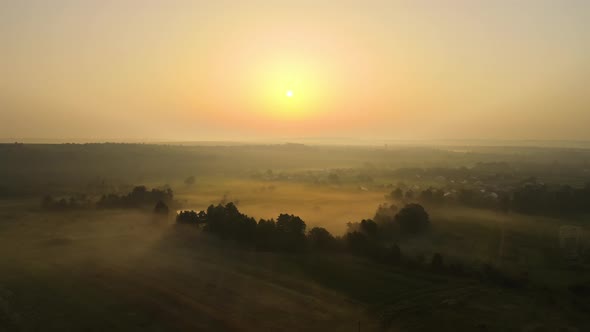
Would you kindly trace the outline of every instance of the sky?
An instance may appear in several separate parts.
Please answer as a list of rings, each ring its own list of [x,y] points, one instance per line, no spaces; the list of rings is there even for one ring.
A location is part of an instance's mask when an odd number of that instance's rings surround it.
[[[160,1],[6,0],[0,2],[0,140],[142,141],[277,140],[311,137],[332,138],[414,140],[476,139],[495,140],[590,140],[590,2],[537,0],[443,1],[223,1]]]

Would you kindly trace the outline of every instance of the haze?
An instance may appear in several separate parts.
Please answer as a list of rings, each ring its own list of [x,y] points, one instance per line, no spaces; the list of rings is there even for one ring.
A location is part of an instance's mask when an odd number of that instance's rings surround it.
[[[499,139],[590,140],[586,125],[590,120],[588,87],[590,48],[590,7],[587,1],[364,1],[360,2],[274,1],[55,1],[3,1],[0,6],[0,137],[4,140],[64,139],[71,141],[121,140],[172,141],[278,139],[298,137],[361,137],[365,139]],[[293,97],[287,98],[286,91],[293,91]]]

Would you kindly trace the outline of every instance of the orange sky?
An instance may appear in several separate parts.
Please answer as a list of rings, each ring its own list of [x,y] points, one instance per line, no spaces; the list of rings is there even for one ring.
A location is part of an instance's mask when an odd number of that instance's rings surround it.
[[[590,92],[588,80],[590,76],[590,4],[586,1],[443,1],[327,1],[318,6],[317,1],[61,1],[23,1],[0,2],[0,139],[38,138],[84,140],[140,140],[153,141],[285,139],[296,137],[343,137],[375,139],[590,139]],[[293,98],[286,97],[286,90],[293,90]]]

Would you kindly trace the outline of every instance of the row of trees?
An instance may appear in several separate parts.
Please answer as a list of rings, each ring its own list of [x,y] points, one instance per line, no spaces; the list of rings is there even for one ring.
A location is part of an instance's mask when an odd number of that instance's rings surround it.
[[[567,215],[585,214],[590,213],[590,183],[586,184],[583,188],[574,188],[568,185],[554,187],[550,187],[544,184],[532,180],[513,191],[510,207],[514,210],[520,212],[530,214]]]
[[[306,232],[306,224],[300,217],[289,214],[280,214],[277,219],[262,219],[258,221],[240,212],[232,202],[209,206],[206,211],[183,211],[177,214],[177,223],[199,226],[205,230],[226,239],[232,239],[261,250],[296,252],[309,251],[345,252],[370,258],[379,262],[391,265],[401,265],[413,268],[426,268],[432,271],[475,277],[511,287],[522,286],[527,279],[510,277],[490,265],[485,265],[478,269],[465,267],[459,263],[445,264],[441,253],[434,253],[428,260],[423,256],[412,257],[403,254],[401,249],[393,240],[393,235],[411,237],[429,231],[430,221],[428,214],[420,204],[408,204],[399,210],[393,205],[383,205],[379,207],[374,219],[367,219],[357,223],[348,223],[349,231],[342,237],[334,236],[325,228],[315,227]]]
[[[41,207],[46,210],[53,211],[61,211],[96,208],[106,209],[117,208],[151,208],[156,206],[156,212],[160,214],[167,214],[169,204],[174,204],[174,195],[172,190],[168,188],[164,189],[153,189],[149,190],[144,186],[136,186],[128,193],[123,195],[115,194],[102,195],[98,201],[96,201],[85,195],[77,195],[69,197],[55,198],[49,195],[45,196],[41,202]]]
[[[510,208],[510,195],[506,192],[494,192],[486,190],[479,190],[466,188],[447,190],[430,187],[423,190],[415,190],[409,189],[405,191],[398,187],[385,197],[395,201],[418,201],[427,204],[437,205],[448,204],[455,204],[472,207],[480,208],[501,209],[506,210]]]
[[[199,225],[203,226],[204,230],[218,235],[223,238],[228,238],[252,245],[260,249],[268,250],[299,251],[306,249],[307,242],[306,233],[306,224],[300,217],[289,214],[280,214],[276,220],[272,219],[267,220],[263,219],[257,221],[253,218],[241,213],[232,201],[224,205],[221,204],[209,206],[206,211],[194,212],[196,211],[182,211],[176,216],[177,223]]]
[[[471,207],[501,210],[505,212],[511,211],[535,215],[550,215],[569,216],[590,213],[590,183],[580,188],[576,188],[566,185],[551,187],[545,184],[537,182],[534,178],[518,186],[502,191],[494,191],[483,189],[469,189],[465,188],[457,190],[447,191],[435,188],[428,188],[420,191],[404,190],[396,188],[387,196],[393,200],[398,201],[416,200],[426,204],[457,204]]]
[[[401,234],[411,236],[427,231],[430,224],[429,216],[420,204],[408,204],[399,211],[393,206],[386,208],[381,206],[376,215],[377,222],[371,219],[362,221],[358,223],[348,223],[349,231],[344,237],[335,237],[324,228],[316,227],[306,232],[306,224],[300,217],[290,214],[280,214],[277,219],[262,219],[258,221],[240,212],[234,204],[230,202],[225,205],[209,206],[206,211],[181,211],[176,218],[177,222],[183,224],[201,225],[207,231],[218,235],[224,238],[229,238],[242,242],[251,244],[260,249],[290,251],[300,251],[308,249],[317,250],[337,250],[348,249],[354,253],[367,254],[379,247],[385,246],[392,241],[392,234],[398,230]]]
[[[47,195],[42,199],[41,204],[42,209],[52,211],[58,211],[75,210],[84,209],[94,206],[93,202],[85,195],[81,195],[69,197],[55,198],[49,195]]]
[[[152,207],[159,202],[163,202],[169,204],[173,202],[174,195],[172,190],[170,188],[164,189],[156,189],[156,188],[149,190],[144,186],[135,186],[132,191],[125,195],[110,194],[102,196],[97,203],[97,208],[131,208]]]

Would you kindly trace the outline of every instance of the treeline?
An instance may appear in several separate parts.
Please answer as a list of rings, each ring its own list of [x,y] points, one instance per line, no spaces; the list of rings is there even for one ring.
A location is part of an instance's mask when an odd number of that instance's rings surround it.
[[[510,202],[510,208],[516,211],[524,213],[533,214],[568,215],[585,214],[590,212],[590,183],[586,184],[583,188],[576,188],[566,185],[551,188],[544,184],[534,181],[516,189],[512,194]]]
[[[398,212],[395,206],[388,207],[389,211],[385,213],[385,207],[380,207],[376,215],[377,222],[371,219],[363,220],[358,223],[348,223],[349,231],[344,237],[335,237],[322,227],[315,227],[308,231],[306,224],[300,217],[290,214],[280,214],[276,219],[263,219],[257,220],[240,212],[233,202],[225,204],[211,205],[204,211],[182,211],[177,214],[176,221],[181,224],[189,224],[202,226],[205,231],[217,234],[221,237],[235,240],[252,245],[258,249],[288,251],[299,251],[319,249],[324,250],[348,250],[355,253],[368,254],[376,250],[380,250],[390,242],[395,231],[410,236],[425,232],[429,229],[430,221],[428,214],[420,204],[408,204]]]
[[[78,210],[91,208],[95,206],[94,202],[85,195],[78,195],[70,197],[55,198],[49,195],[47,195],[42,199],[41,204],[42,209],[52,211]]]
[[[549,186],[532,179],[517,186],[503,190],[481,189],[469,189],[465,188],[448,190],[431,187],[423,190],[415,191],[411,189],[403,190],[399,188],[394,189],[387,197],[396,201],[418,201],[424,204],[433,205],[457,205],[498,210],[505,212],[510,211],[533,215],[573,216],[590,213],[590,183],[580,188],[575,188],[568,185],[556,186]]]
[[[96,208],[103,209],[118,209],[155,208],[155,212],[160,213],[167,211],[169,205],[174,204],[174,193],[170,188],[160,189],[153,188],[149,190],[144,186],[136,186],[129,193],[121,195],[115,194],[102,195],[96,202],[85,195],[78,195],[70,197],[55,198],[49,195],[44,197],[41,203],[41,207],[46,210],[53,211],[61,211]]]
[[[224,205],[218,204],[217,206],[211,205],[204,211],[199,212],[191,211],[182,211],[178,213],[176,219],[178,223],[197,225],[202,225],[204,230],[218,235],[223,238],[233,239],[253,246],[259,249],[268,250],[293,251],[302,251],[307,249],[306,224],[301,218],[293,215],[285,214],[279,215],[276,221],[273,219],[266,220],[261,218],[258,222],[253,218],[248,216],[240,212],[237,208],[234,203],[230,202]]]
[[[172,202],[174,197],[173,191],[169,188],[163,189],[158,189],[154,188],[149,190],[144,186],[135,186],[132,191],[125,195],[110,194],[102,196],[97,203],[97,208],[137,208],[149,206],[152,207],[160,201],[168,204]]]
[[[430,257],[405,255],[397,244],[392,241],[393,235],[412,237],[428,231],[431,219],[425,209],[420,204],[408,204],[398,211],[396,206],[380,206],[374,218],[348,224],[349,230],[344,236],[334,236],[325,228],[315,227],[306,232],[306,223],[300,217],[289,214],[280,214],[276,219],[263,219],[257,220],[240,212],[232,202],[223,205],[209,206],[206,211],[181,211],[176,218],[177,223],[202,227],[204,231],[212,233],[224,239],[231,239],[259,250],[290,252],[341,252],[366,257],[381,263],[418,269],[425,269],[439,273],[446,273],[468,277],[474,277],[511,287],[519,287],[527,282],[526,276],[511,277],[490,265],[486,265],[469,268],[459,263],[445,264],[443,254],[435,253]]]

